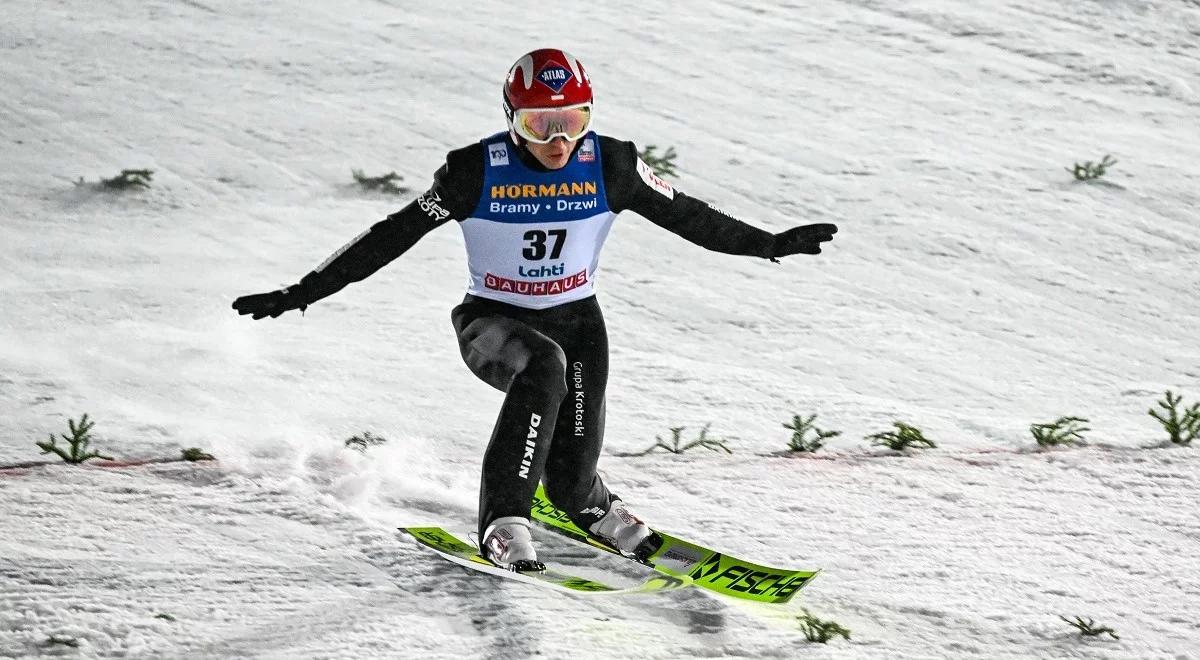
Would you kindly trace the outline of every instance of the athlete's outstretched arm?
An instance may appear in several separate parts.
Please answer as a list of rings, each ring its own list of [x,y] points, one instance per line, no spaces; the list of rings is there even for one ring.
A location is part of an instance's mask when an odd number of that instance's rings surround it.
[[[351,283],[363,280],[408,250],[430,231],[451,219],[460,219],[470,212],[467,201],[477,198],[482,175],[471,170],[483,168],[477,145],[449,153],[445,164],[436,172],[433,186],[416,200],[374,225],[337,251],[297,283],[275,291],[238,297],[233,303],[233,308],[243,315],[250,314],[256,320],[269,316],[273,318],[293,309],[305,310],[312,303],[335,293]]]
[[[831,241],[838,227],[828,223],[799,226],[774,235],[736,219],[705,202],[675,190],[655,174],[639,157],[634,144],[602,136],[601,141],[606,191],[610,207],[615,211],[632,210],[660,226],[706,249],[729,254],[755,256],[772,259],[799,253],[820,254],[820,243]]]

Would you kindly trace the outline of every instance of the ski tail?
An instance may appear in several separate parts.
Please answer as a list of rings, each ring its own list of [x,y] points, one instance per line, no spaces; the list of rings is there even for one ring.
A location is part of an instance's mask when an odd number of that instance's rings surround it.
[[[663,541],[662,545],[643,562],[664,575],[689,578],[695,586],[731,597],[767,603],[786,603],[815,577],[820,571],[775,568],[746,561],[695,543],[655,530]],[[559,533],[608,552],[621,555],[619,551],[592,537],[572,522],[566,513],[552,504],[539,484],[531,505],[531,519]]]

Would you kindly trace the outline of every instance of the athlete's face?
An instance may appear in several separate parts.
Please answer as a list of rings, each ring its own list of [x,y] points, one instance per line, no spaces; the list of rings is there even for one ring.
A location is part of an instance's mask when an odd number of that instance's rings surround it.
[[[542,165],[549,169],[555,170],[564,167],[567,163],[577,140],[568,140],[564,137],[556,137],[549,143],[541,144],[526,142],[527,148]]]

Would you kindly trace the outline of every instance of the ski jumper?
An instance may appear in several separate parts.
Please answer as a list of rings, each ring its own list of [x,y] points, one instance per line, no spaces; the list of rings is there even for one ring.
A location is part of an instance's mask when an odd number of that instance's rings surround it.
[[[550,171],[503,132],[449,153],[430,190],[335,253],[301,282],[320,298],[367,277],[414,245],[424,234],[454,218],[464,234],[469,276],[467,296],[451,313],[462,358],[475,376],[506,394],[484,457],[478,525],[480,536],[493,520],[509,516],[528,518],[531,499],[539,480],[544,481],[550,500],[584,530],[597,521],[615,498],[595,471],[603,443],[606,382],[608,374],[608,337],[594,289],[600,253],[617,213],[628,209],[708,250],[769,258],[774,248],[774,235],[735,219],[701,201],[674,190],[641,161],[633,144],[589,133],[579,140],[566,167]]]
[[[608,369],[607,331],[592,287],[601,249],[615,217],[604,194],[603,172],[595,134],[585,136],[565,167],[555,170],[531,167],[519,158],[506,132],[484,140],[483,183],[474,213],[459,223],[465,239],[470,277],[467,299],[451,312],[463,359],[476,377],[507,393],[484,457],[479,518],[480,536],[492,520],[509,516],[528,517],[531,498],[540,479],[544,480],[549,498],[590,526],[597,518],[594,511],[606,511],[612,496],[595,471],[603,439],[605,389]]]

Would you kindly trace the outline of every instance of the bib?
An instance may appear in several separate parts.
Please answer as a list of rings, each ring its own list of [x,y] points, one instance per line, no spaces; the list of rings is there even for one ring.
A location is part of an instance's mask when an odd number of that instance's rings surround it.
[[[543,309],[592,296],[600,252],[616,215],[608,206],[604,188],[599,141],[594,131],[587,133],[567,164],[559,170],[539,171],[527,167],[519,157],[507,131],[484,139],[484,175],[481,196],[472,214],[459,223],[464,235],[470,276],[469,294],[528,308]]]

